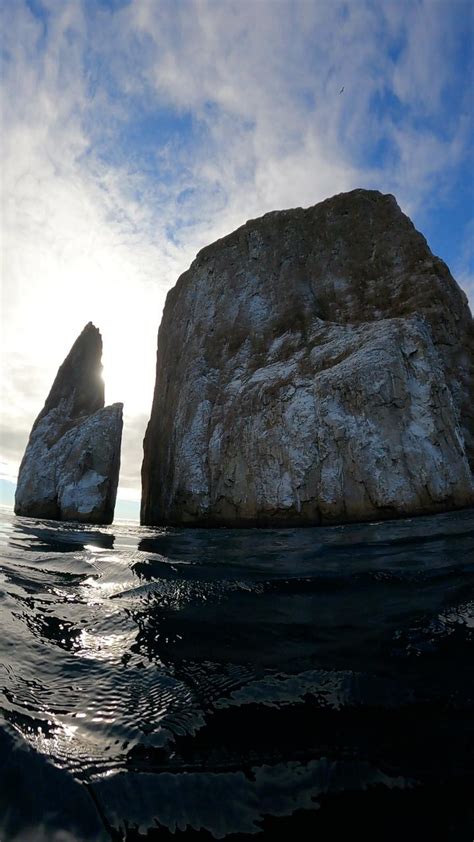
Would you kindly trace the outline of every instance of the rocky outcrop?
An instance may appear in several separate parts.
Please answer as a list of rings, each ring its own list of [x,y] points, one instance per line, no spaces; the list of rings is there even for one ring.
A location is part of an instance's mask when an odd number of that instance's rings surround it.
[[[97,328],[90,322],[81,333],[59,370],[43,409],[34,423],[28,444],[20,467],[15,500],[15,514],[24,516],[97,523],[111,523],[113,519],[120,465],[120,451],[122,431],[122,404],[118,403],[104,408],[104,386],[101,376],[102,339]]]
[[[465,295],[390,194],[357,190],[327,200],[311,208],[268,213],[203,250],[169,293],[159,333],[156,384],[151,417],[144,442],[142,520],[144,524],[247,525],[298,525],[384,518],[441,511],[474,504],[474,326]]]

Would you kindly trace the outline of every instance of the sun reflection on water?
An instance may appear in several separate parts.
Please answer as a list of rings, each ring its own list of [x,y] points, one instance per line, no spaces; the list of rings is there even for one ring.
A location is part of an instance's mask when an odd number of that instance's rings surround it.
[[[94,634],[94,628],[90,631],[83,629],[79,634],[77,642],[76,656],[84,659],[110,662],[120,660],[127,651],[135,639],[136,633],[122,633]]]

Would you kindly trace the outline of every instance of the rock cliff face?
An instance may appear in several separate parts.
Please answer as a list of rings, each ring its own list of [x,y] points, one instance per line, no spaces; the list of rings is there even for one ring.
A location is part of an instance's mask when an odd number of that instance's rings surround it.
[[[15,513],[22,516],[79,521],[90,523],[111,523],[113,519],[120,465],[120,451],[122,431],[122,404],[115,404],[104,408],[104,386],[101,376],[102,339],[97,328],[90,323],[83,330],[59,370],[43,409],[34,424],[20,468],[15,501]]]
[[[474,504],[474,326],[465,295],[390,194],[357,190],[331,198],[311,208],[268,213],[202,250],[169,293],[159,333],[156,384],[151,417],[144,442],[142,522],[146,524],[245,525],[301,525],[385,518],[445,510]]]

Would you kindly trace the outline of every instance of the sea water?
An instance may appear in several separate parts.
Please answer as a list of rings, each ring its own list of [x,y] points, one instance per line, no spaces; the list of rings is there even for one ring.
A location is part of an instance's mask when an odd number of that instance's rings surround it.
[[[464,511],[431,517],[326,528],[262,530],[150,529],[122,520],[106,528],[19,518],[3,509],[0,539],[0,840],[13,840],[196,840],[351,839],[357,833],[374,840],[473,840],[473,651],[474,511]]]

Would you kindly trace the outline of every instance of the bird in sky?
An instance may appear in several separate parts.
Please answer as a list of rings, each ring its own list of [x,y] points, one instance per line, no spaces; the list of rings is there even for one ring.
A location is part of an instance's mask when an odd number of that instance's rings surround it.
[[[344,85],[339,92],[339,94],[342,94],[344,91]]]

